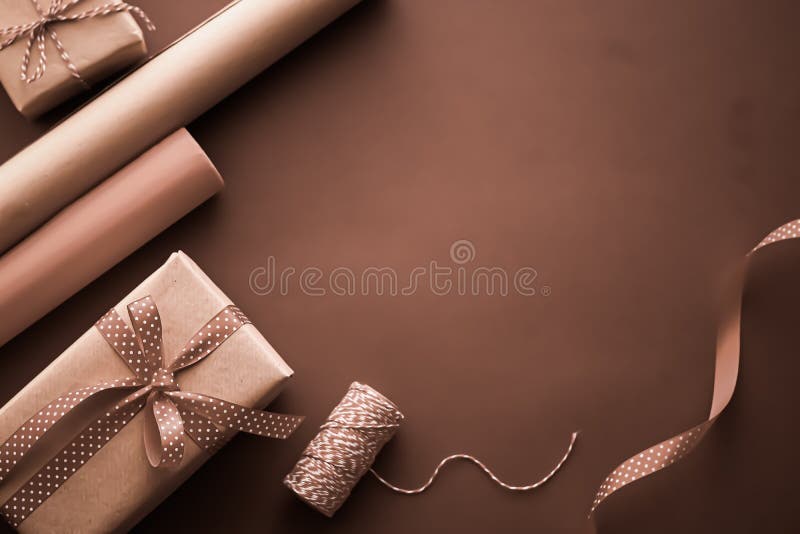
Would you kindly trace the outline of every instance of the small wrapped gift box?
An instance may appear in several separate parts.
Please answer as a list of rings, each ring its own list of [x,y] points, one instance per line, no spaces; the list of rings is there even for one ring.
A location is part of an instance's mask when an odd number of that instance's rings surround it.
[[[17,531],[37,533],[66,532],[96,533],[128,530],[179,486],[238,430],[275,438],[286,438],[303,418],[259,411],[277,395],[292,371],[259,332],[187,255],[178,252],[96,323],[0,410],[0,513]]]
[[[17,109],[28,118],[35,118],[122,69],[135,63],[148,55],[142,30],[133,16],[137,15],[150,30],[153,26],[140,9],[121,0],[0,0],[0,81]]]

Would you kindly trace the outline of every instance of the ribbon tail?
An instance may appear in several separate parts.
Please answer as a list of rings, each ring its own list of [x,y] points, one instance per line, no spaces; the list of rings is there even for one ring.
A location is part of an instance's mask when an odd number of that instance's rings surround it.
[[[145,400],[138,391],[125,398],[102,416],[90,424],[74,439],[32,477],[6,502],[0,508],[0,513],[15,530],[28,517],[95,454],[132,420],[145,404]]]
[[[715,375],[711,408],[707,420],[682,433],[661,442],[633,456],[619,465],[606,477],[596,493],[589,515],[590,517],[601,503],[612,494],[628,484],[671,465],[689,454],[701,440],[728,405],[735,391],[740,361],[741,313],[741,304],[746,272],[753,254],[765,247],[775,243],[800,237],[800,218],[783,225],[770,233],[746,255],[744,260],[738,267],[728,285],[724,296],[722,315],[719,324],[716,350]]]
[[[616,467],[606,478],[598,489],[590,512],[590,516],[595,510],[608,496],[629,484],[639,479],[652,474],[673,464],[691,452],[705,435],[717,418],[713,418],[697,425],[682,433],[661,442],[633,456]]]
[[[62,395],[44,407],[31,417],[0,446],[0,482],[4,479],[21,459],[25,457],[32,447],[68,414],[87,401],[106,391],[121,389],[127,389],[140,386],[139,382],[132,378],[112,381],[82,388]]]
[[[184,422],[184,431],[199,447],[211,455],[217,452],[236,434],[235,430],[219,427],[206,417],[198,413],[183,408],[178,406],[182,418]]]
[[[296,430],[303,420],[303,416],[280,414],[268,412],[246,407],[217,398],[194,393],[179,391],[164,393],[173,399],[182,408],[202,415],[215,424],[224,428],[277,439],[286,439]]]

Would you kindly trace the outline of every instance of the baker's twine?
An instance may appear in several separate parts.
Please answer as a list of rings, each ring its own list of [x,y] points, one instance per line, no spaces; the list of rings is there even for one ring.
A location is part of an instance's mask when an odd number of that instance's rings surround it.
[[[0,28],[0,52],[20,39],[26,38],[26,45],[21,62],[20,79],[29,84],[43,77],[47,67],[46,41],[49,36],[71,75],[85,86],[88,86],[53,27],[56,23],[74,23],[97,17],[103,17],[126,11],[138,17],[149,31],[155,30],[155,26],[142,9],[121,0],[111,1],[77,13],[66,14],[66,12],[84,0],[52,0],[47,8],[43,8],[38,0],[30,0],[37,12],[37,18],[31,22]],[[38,54],[38,63],[31,73],[31,59],[35,48]]]
[[[369,386],[355,382],[321,427],[319,432],[308,445],[294,469],[286,476],[284,483],[311,506],[330,518],[346,500],[357,482],[369,471],[385,486],[398,493],[409,495],[422,493],[429,488],[447,463],[457,460],[466,460],[478,466],[497,484],[510,491],[528,491],[540,487],[553,477],[561,468],[571,453],[579,432],[573,433],[565,454],[552,470],[542,479],[529,485],[515,486],[502,481],[482,462],[473,456],[465,454],[456,454],[446,457],[439,463],[426,483],[419,487],[411,489],[401,488],[390,483],[371,468],[379,451],[394,436],[404,416],[395,404]]]

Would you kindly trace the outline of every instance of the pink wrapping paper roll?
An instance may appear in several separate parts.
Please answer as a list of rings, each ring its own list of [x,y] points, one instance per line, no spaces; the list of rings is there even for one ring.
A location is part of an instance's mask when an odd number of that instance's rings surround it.
[[[70,205],[0,258],[0,341],[2,345],[221,189],[223,185],[222,179],[204,152],[185,129],[180,129],[165,139],[98,186]]]

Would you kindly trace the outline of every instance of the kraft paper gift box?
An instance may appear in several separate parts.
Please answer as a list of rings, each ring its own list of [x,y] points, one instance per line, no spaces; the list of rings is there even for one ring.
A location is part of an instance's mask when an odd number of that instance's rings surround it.
[[[28,35],[23,35],[0,52],[0,81],[18,111],[28,118],[35,118],[82,92],[92,85],[143,59],[148,54],[142,30],[132,14],[127,11],[69,22],[54,22],[49,24],[45,31],[54,30],[66,53],[83,81],[75,77],[59,51],[55,42],[48,34],[45,38],[46,67],[42,77],[29,83],[21,79],[22,63],[27,46]],[[32,0],[0,0],[0,31],[35,22],[41,18]],[[68,16],[88,11],[96,7],[109,4],[109,0],[82,0],[64,11],[61,15]],[[39,61],[38,46],[34,43],[29,61],[29,72],[34,73]],[[50,8],[52,0],[36,0],[44,11]],[[0,33],[0,44],[7,39],[8,34]]]
[[[211,456],[186,436],[183,461],[175,467],[152,467],[148,461],[143,436],[146,420],[145,407],[17,527],[23,533],[79,532],[85,533],[126,531],[131,528],[179,486]],[[264,408],[276,395],[293,372],[252,324],[244,324],[202,361],[175,374],[181,391],[204,394],[249,407]],[[150,295],[155,303],[162,321],[164,364],[169,363],[192,336],[231,302],[186,254],[178,252],[113,308],[130,325],[126,304]],[[94,325],[59,356],[0,410],[0,443],[4,442],[26,421],[49,403],[65,393],[110,380],[133,377],[132,372]],[[71,424],[70,434],[54,443],[20,461],[17,470],[0,483],[0,503],[5,503],[41,468],[98,414],[94,413],[82,415],[84,422]],[[108,401],[111,406],[127,393]],[[36,446],[46,445],[44,437]]]

